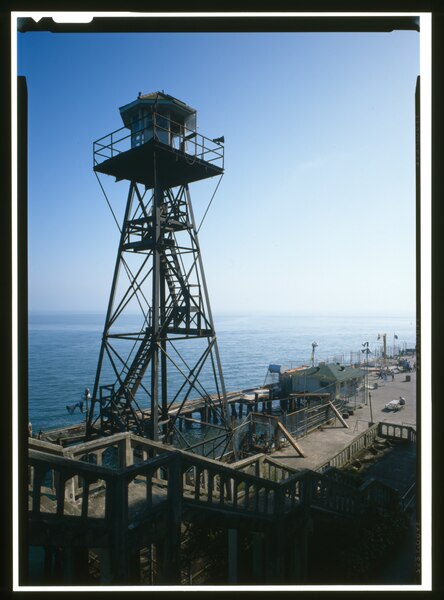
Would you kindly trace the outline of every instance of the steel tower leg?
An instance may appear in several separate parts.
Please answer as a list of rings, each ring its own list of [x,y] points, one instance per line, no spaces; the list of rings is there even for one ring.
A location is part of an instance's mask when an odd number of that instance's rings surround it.
[[[105,351],[108,333],[110,326],[110,321],[114,304],[115,294],[120,274],[122,250],[125,237],[125,225],[129,217],[132,205],[135,183],[131,182],[129,188],[127,199],[126,208],[119,242],[119,246],[115,265],[107,311],[105,319],[105,323],[102,338],[97,367],[90,409],[89,413],[86,417],[87,424],[86,429],[86,440],[90,437],[92,430],[92,426],[94,417],[95,407],[100,400],[98,396],[99,390],[99,382]],[[100,406],[100,414],[101,424],[100,429],[103,430],[103,415]]]
[[[151,382],[151,438],[156,441],[158,440],[158,359],[159,348],[158,346],[159,338],[160,296],[160,260],[159,253],[161,241],[160,214],[161,201],[163,197],[157,177],[154,190],[152,217],[153,237],[153,267],[152,290],[152,335]],[[154,153],[154,168],[156,173],[156,156]]]
[[[193,211],[192,207],[190,194],[188,185],[185,187],[188,203],[191,221],[194,234],[194,238],[198,252],[198,258],[204,293],[206,305],[207,307],[209,320],[213,331],[215,331],[208,291],[200,248],[198,240],[198,235]],[[228,404],[224,380],[220,358],[216,337],[214,333],[213,339],[218,372],[222,389],[224,411],[225,413],[225,419],[228,420],[229,416]]]

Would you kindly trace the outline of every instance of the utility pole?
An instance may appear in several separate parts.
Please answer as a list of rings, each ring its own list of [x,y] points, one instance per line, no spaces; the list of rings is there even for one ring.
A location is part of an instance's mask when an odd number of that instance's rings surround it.
[[[368,341],[361,344],[364,348],[360,351],[365,354],[366,358],[365,362],[364,381],[364,403],[366,406],[367,402],[367,398],[368,376],[368,356],[371,352],[369,348],[369,343]]]
[[[377,338],[379,341],[382,336],[383,340],[383,354],[384,368],[386,368],[387,364],[387,344],[386,342],[387,334],[385,333],[381,334],[378,334],[378,338]]]
[[[314,367],[315,359],[315,349],[318,345],[316,341],[312,342],[312,346],[311,361],[311,366]]]

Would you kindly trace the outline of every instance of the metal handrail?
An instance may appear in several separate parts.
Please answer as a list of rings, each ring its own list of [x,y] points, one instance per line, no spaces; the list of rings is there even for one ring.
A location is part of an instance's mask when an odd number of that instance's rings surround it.
[[[131,149],[131,140],[152,128],[153,138],[158,141],[162,132],[171,135],[170,143],[166,145],[176,152],[182,152],[184,155],[210,163],[222,163],[216,165],[224,169],[224,146],[220,143],[213,140],[166,117],[157,113],[153,112],[150,127],[143,126],[139,129],[119,136],[124,130],[128,132],[128,127],[124,126],[94,141],[93,146],[94,166]],[[174,125],[180,133],[176,134],[171,133]],[[159,119],[166,123],[165,125],[160,124]],[[194,148],[194,152],[189,152],[190,147]],[[136,146],[143,145],[144,142]]]

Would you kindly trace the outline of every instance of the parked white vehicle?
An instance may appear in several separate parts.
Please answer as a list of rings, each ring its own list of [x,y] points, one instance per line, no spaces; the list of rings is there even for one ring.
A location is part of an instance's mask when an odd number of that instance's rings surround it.
[[[389,402],[385,405],[385,408],[389,410],[393,410],[397,411],[403,408],[406,403],[405,398],[403,397],[399,397],[399,399],[394,399]]]

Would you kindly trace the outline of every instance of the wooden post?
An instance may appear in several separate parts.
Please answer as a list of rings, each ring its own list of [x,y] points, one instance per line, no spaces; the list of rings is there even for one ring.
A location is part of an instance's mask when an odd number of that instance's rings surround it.
[[[75,548],[71,546],[67,546],[62,549],[63,573],[63,581],[65,584],[84,585],[88,583],[89,574],[88,573],[88,549],[84,547]]]
[[[168,530],[167,539],[165,545],[166,559],[165,564],[168,565],[168,583],[173,583],[180,584],[181,579],[180,560],[181,529],[182,509],[182,498],[183,494],[182,485],[182,476],[181,467],[180,456],[179,452],[169,464],[168,475],[168,490],[167,495],[169,507],[168,522]]]
[[[275,491],[274,506],[274,519],[268,530],[267,549],[266,574],[266,581],[270,584],[278,584],[283,583],[285,570],[285,534],[283,508],[283,497],[282,488],[280,487]]]
[[[44,578],[46,583],[49,583],[52,576],[53,551],[53,549],[49,546],[45,546],[44,549]]]
[[[74,549],[71,547],[65,547],[62,551],[62,556],[63,582],[66,584],[75,584],[74,577],[74,558],[73,553]]]
[[[280,437],[279,433],[280,429],[279,427],[275,427],[274,432],[274,445],[276,450],[278,450],[280,447]]]
[[[41,487],[43,475],[42,469],[36,466],[34,469],[33,485],[32,494],[32,510],[35,514],[40,512],[40,499]]]
[[[228,584],[234,584],[238,582],[238,533],[237,529],[229,528],[228,531]]]
[[[124,476],[117,476],[112,482],[108,480],[107,487],[107,504],[110,500],[112,504],[111,513],[111,528],[112,532],[111,539],[111,564],[113,576],[113,583],[122,584],[127,583],[129,571],[128,530],[128,485]]]
[[[285,427],[278,421],[277,423],[278,427],[283,433],[286,438],[292,446],[298,453],[301,457],[305,456],[302,450],[298,445],[294,439]]]
[[[89,581],[89,570],[88,566],[89,554],[87,547],[80,547],[75,550],[74,559],[74,579],[76,584],[87,584]]]
[[[348,424],[347,424],[331,401],[327,401],[330,406],[340,421],[344,426],[344,427],[349,428]]]
[[[252,568],[253,580],[255,584],[262,583],[263,579],[263,555],[264,545],[263,534],[259,532],[252,532],[252,559],[253,563]]]
[[[87,518],[88,514],[89,494],[90,480],[86,478],[85,477],[83,481],[84,483],[83,488],[82,499],[81,510],[81,514],[82,518]]]
[[[155,579],[154,558],[155,548],[154,544],[148,544],[147,549],[147,553],[148,575],[148,582],[149,584],[153,584]]]
[[[214,478],[213,474],[208,471],[208,486],[207,491],[208,503],[211,504],[213,499]]]
[[[296,531],[292,535],[294,542],[289,545],[288,550],[290,554],[289,567],[289,579],[291,583],[298,584],[305,583],[307,575],[308,555],[308,543],[310,524],[310,520],[308,516],[304,516]]]
[[[60,582],[63,581],[63,550],[60,548],[54,548],[53,553],[54,560],[53,567],[53,574],[56,582]]]
[[[118,453],[118,462],[119,468],[124,468],[126,465],[126,440],[124,439],[119,441],[117,445]]]
[[[111,571],[111,567],[110,550],[107,548],[93,548],[92,550],[96,553],[99,559],[100,565],[100,584],[110,584],[112,581]]]
[[[57,516],[63,516],[64,512],[65,490],[65,481],[66,483],[65,475],[58,472],[58,479],[56,492],[57,498]]]
[[[194,478],[194,499],[199,501],[200,497],[200,486],[201,474],[201,470],[197,465],[194,469],[195,473]]]
[[[130,555],[129,568],[129,583],[134,584],[139,584],[141,579],[140,556],[140,549],[136,548]]]
[[[130,434],[127,434],[127,436],[125,439],[125,466],[130,466],[134,463],[133,456],[133,451],[131,445],[131,439]]]

